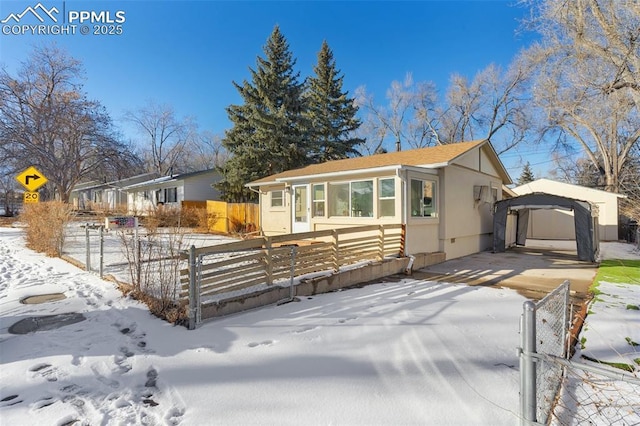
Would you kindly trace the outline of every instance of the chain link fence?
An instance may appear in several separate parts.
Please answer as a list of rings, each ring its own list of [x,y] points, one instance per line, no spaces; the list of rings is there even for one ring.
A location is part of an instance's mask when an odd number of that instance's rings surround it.
[[[592,362],[579,362],[545,357],[549,363],[564,367],[565,373],[562,383],[562,387],[555,406],[550,418],[550,424],[556,426],[591,425],[640,425],[640,377],[612,367]]]
[[[559,426],[582,425],[640,425],[640,378],[637,374],[594,362],[569,360],[571,307],[569,303],[569,280],[565,282],[538,302],[528,301],[524,303],[521,324],[520,370],[521,375],[520,398],[520,416],[522,425],[554,425]]]

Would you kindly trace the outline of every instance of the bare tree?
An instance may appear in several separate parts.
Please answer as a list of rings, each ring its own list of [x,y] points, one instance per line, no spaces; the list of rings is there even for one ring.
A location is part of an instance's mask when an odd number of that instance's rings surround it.
[[[379,151],[385,144],[395,144],[395,149],[400,150],[403,142],[414,148],[429,146],[434,144],[432,129],[434,125],[432,120],[436,97],[435,84],[428,82],[414,83],[412,76],[409,72],[403,82],[393,81],[386,93],[387,106],[376,105],[373,95],[366,92],[366,88],[360,86],[356,91],[356,104],[366,112],[362,131],[367,138],[368,142],[364,148],[369,152],[371,147],[375,146],[374,152]]]
[[[358,102],[368,114],[364,127],[369,130],[368,137],[379,136],[372,140],[379,140],[381,136],[387,143],[406,144],[414,148],[479,139],[489,139],[500,154],[513,148],[524,140],[530,131],[530,115],[527,104],[528,98],[527,91],[528,73],[525,62],[516,61],[507,71],[502,71],[499,67],[491,65],[476,75],[471,82],[461,75],[455,74],[451,76],[451,81],[444,100],[439,102],[435,85],[430,82],[414,83],[409,73],[403,82],[393,81],[387,92],[388,105],[384,106],[376,105],[373,97],[362,88],[358,89]]]
[[[536,68],[534,95],[537,103],[545,110],[547,117],[547,131],[555,131],[567,135],[580,146],[596,170],[600,170],[605,179],[605,190],[617,192],[621,191],[621,174],[630,159],[630,154],[640,139],[639,118],[640,98],[640,2],[629,0],[577,0],[571,1],[557,0],[525,1],[532,6],[534,17],[531,24],[542,36],[542,40],[524,52],[524,57]]]
[[[189,163],[190,167],[196,170],[212,169],[221,167],[225,164],[228,157],[228,154],[222,143],[222,137],[207,131],[205,131],[197,135],[193,140]]]
[[[440,107],[439,120],[440,125],[436,130],[438,143],[449,143],[479,139],[489,139],[499,155],[506,152],[525,140],[530,130],[530,112],[527,105],[530,96],[527,93],[528,72],[523,62],[516,61],[506,72],[499,67],[492,64],[477,74],[471,82],[462,76],[456,74],[452,75],[450,85],[446,95],[446,104]]]
[[[135,111],[130,111],[125,114],[125,119],[135,125],[144,138],[139,147],[147,166],[147,171],[165,175],[171,171],[186,168],[188,151],[186,148],[195,134],[195,123],[189,118],[178,119],[172,107],[168,105],[161,105],[155,102],[151,102]]]
[[[36,48],[14,77],[4,69],[0,73],[0,144],[1,157],[9,159],[9,164],[14,171],[30,165],[36,166],[49,180],[53,187],[56,197],[65,202],[69,199],[70,192],[76,184],[89,175],[105,162],[116,161],[119,153],[126,149],[113,134],[111,119],[99,102],[88,100],[78,80],[83,71],[80,62],[54,46],[50,45]]]

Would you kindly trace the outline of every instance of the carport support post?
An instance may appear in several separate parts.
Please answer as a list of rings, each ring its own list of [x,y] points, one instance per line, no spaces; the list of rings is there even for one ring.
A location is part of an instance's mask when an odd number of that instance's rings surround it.
[[[189,250],[189,324],[188,329],[192,330],[196,328],[198,303],[198,298],[195,291],[198,291],[196,279],[196,249],[194,245],[192,245]]]
[[[537,422],[536,403],[536,368],[535,361],[532,354],[536,352],[536,307],[534,302],[530,301],[526,301],[523,305],[523,321],[521,335],[520,372],[521,376],[520,385],[520,403],[521,425],[529,425]]]

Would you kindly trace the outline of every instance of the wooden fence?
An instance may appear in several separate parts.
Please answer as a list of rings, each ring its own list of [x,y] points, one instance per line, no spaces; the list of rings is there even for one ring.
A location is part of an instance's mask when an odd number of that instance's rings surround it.
[[[207,213],[215,217],[215,220],[210,221],[209,230],[213,232],[230,233],[236,232],[249,233],[256,231],[260,228],[259,217],[259,205],[250,203],[228,203],[220,201],[212,201],[210,200],[206,202]]]
[[[281,281],[285,283],[293,277],[320,271],[337,272],[343,266],[367,260],[380,260],[390,256],[404,256],[405,229],[403,225],[376,225],[254,238],[237,242],[198,248],[193,247],[183,257],[189,259],[189,266],[180,271],[180,299],[185,303],[189,303],[191,311],[201,312],[201,305],[220,297],[221,294],[243,290],[262,285],[271,286]],[[197,324],[201,321],[193,319]]]

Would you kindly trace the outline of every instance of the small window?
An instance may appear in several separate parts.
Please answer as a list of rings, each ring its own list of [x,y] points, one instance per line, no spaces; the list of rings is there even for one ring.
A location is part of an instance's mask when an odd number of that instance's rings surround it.
[[[433,181],[412,179],[410,184],[411,198],[411,217],[437,217],[436,183]]]
[[[313,217],[325,217],[325,188],[324,184],[314,184],[313,187]]]
[[[177,189],[178,188],[174,187],[172,188],[168,188],[164,189],[164,202],[169,203],[177,203]]]
[[[395,179],[391,178],[386,179],[380,179],[379,182],[379,215],[382,217],[395,217]]]
[[[285,191],[281,190],[270,191],[271,197],[271,207],[283,207],[284,205],[284,192]]]

